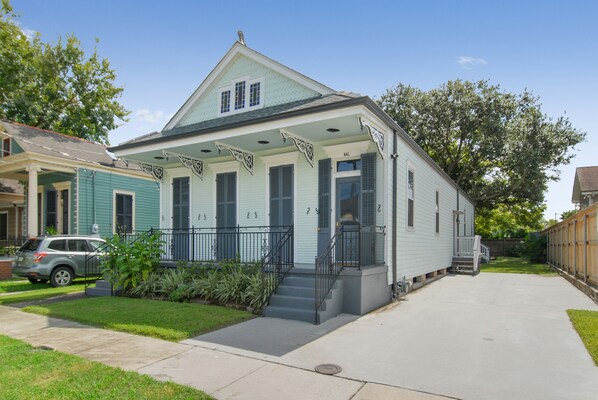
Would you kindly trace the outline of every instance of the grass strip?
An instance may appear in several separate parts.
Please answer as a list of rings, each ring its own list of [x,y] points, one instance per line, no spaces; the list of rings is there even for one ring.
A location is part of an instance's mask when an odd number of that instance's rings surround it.
[[[254,317],[251,313],[226,307],[188,303],[179,303],[155,300],[127,298],[123,297],[97,297],[25,307],[22,311],[48,316],[65,319],[103,328],[157,338],[175,342],[215,330],[230,325],[247,320]]]
[[[482,264],[480,268],[481,272],[500,273],[536,274],[539,275],[557,275],[547,264],[535,263],[531,263],[525,259],[513,257],[499,257],[487,264]]]
[[[46,286],[35,290],[31,290],[21,293],[9,294],[0,296],[0,305],[3,305],[21,302],[45,299],[65,294],[80,292],[84,291],[84,284],[75,284],[68,286],[55,288],[50,285],[43,285]]]
[[[13,279],[6,281],[0,281],[0,294],[17,292],[30,291],[44,289],[48,289],[54,287],[49,283],[30,283],[27,279],[19,278],[17,279]],[[79,285],[83,285],[85,281],[84,278],[78,278],[73,281],[73,286]]]
[[[108,366],[60,352],[40,350],[20,341],[4,336],[0,336],[0,391],[2,399],[86,399],[90,400],[97,399],[133,400],[144,399],[212,399],[209,395],[196,389],[171,382],[160,382],[150,377]]]
[[[572,324],[582,340],[588,352],[593,359],[596,366],[598,366],[598,311],[578,310],[569,309],[567,312]]]

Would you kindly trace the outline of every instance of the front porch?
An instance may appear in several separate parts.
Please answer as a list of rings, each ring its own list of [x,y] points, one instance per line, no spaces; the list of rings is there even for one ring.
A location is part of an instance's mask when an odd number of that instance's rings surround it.
[[[296,263],[295,246],[296,239],[294,226],[246,226],[180,229],[153,229],[147,232],[124,234],[127,241],[143,240],[145,235],[158,233],[162,247],[161,264],[168,267],[184,264],[196,263],[217,267],[222,263],[232,259],[246,265],[258,265],[261,270],[269,299],[269,304],[264,315],[318,323],[344,312],[359,315],[364,314],[390,301],[387,279],[388,269],[384,259],[385,239],[385,227],[352,225],[341,225],[323,253],[314,259],[313,263]]]

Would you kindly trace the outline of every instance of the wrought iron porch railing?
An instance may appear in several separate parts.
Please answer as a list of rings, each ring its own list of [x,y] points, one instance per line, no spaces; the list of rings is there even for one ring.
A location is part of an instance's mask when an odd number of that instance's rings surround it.
[[[172,229],[152,229],[152,232],[160,232],[160,240],[163,244],[163,253],[160,261],[214,262],[238,257],[242,263],[259,262],[270,252],[271,246],[279,241],[288,230],[289,226],[236,226],[234,227],[223,227]],[[134,232],[126,235],[132,237],[145,233]]]
[[[325,249],[315,260],[315,323],[319,324],[319,311],[342,271],[346,267],[351,267],[359,269],[363,266],[384,264],[384,243],[385,227],[375,226],[341,225],[337,230]]]
[[[262,268],[262,278],[267,298],[266,304],[268,304],[270,298],[275,292],[279,285],[288,273],[293,268],[294,262],[294,228],[291,226],[279,236],[274,238],[275,240],[268,253],[263,257]]]

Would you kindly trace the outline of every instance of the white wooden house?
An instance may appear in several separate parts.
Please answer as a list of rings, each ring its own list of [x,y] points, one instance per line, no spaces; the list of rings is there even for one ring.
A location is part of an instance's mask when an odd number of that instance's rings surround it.
[[[275,293],[265,314],[315,321],[321,321],[340,312],[362,314],[390,302],[396,282],[418,282],[445,272],[451,266],[454,256],[473,249],[475,205],[410,137],[368,97],[348,92],[338,92],[236,42],[160,133],[155,132],[111,148],[117,157],[139,164],[161,182],[161,225],[167,245],[165,259],[207,261],[237,256],[243,261],[264,262],[264,271],[275,274]]]

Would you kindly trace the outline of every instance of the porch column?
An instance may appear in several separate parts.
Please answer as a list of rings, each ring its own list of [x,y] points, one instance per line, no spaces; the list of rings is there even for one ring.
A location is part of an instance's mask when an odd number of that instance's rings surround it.
[[[31,237],[37,235],[38,222],[37,220],[38,208],[37,199],[38,177],[38,172],[40,172],[40,167],[31,166],[26,168],[28,175],[28,185],[27,208],[27,231],[28,237]]]

